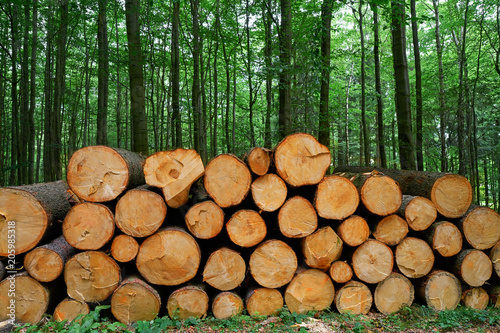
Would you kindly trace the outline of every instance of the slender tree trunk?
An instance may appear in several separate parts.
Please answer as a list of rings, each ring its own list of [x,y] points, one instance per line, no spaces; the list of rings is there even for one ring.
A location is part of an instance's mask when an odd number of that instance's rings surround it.
[[[489,179],[488,160],[486,156],[483,161],[484,182],[484,195],[485,199],[484,204],[487,208],[489,205]]]
[[[218,69],[217,65],[219,45],[219,38],[216,38],[215,45],[215,51],[213,63],[214,73],[213,71],[214,93],[214,117],[213,126],[212,149],[212,157],[218,156],[218,118],[219,110],[218,112],[219,107],[218,90]],[[215,31],[217,36],[220,30],[220,0],[216,0],[216,24]]]
[[[107,145],[107,126],[108,104],[109,84],[108,86],[109,78],[109,52],[108,45],[107,22],[107,8],[108,0],[98,0],[98,7],[99,11],[98,16],[98,30],[97,34],[98,46],[98,99],[97,122],[97,127],[96,144],[101,145]]]
[[[250,13],[250,9],[249,0],[246,0],[246,19],[245,23],[246,41],[247,57],[246,61],[248,82],[249,92],[249,102],[248,106],[249,110],[249,116],[250,138],[250,142],[253,148],[256,146],[254,125],[253,122],[253,103],[254,105],[253,97],[253,93],[254,89],[252,81],[252,50],[250,36],[250,29],[249,25]]]
[[[292,37],[291,30],[291,0],[281,0],[281,27],[279,36],[280,56],[281,68],[279,78],[279,117],[278,122],[280,139],[291,133],[291,73],[290,75],[291,67]]]
[[[191,8],[193,31],[192,30],[193,38],[192,56],[193,58],[193,77],[192,90],[191,103],[194,121],[194,149],[200,152],[201,146],[201,123],[200,90],[200,67],[199,63],[200,59],[200,48],[199,23],[198,12],[199,0],[190,0]]]
[[[20,88],[21,92],[20,97],[21,101],[20,120],[20,159],[21,172],[20,179],[20,184],[28,184],[28,169],[29,165],[28,160],[28,141],[30,136],[29,132],[30,130],[28,121],[29,117],[29,87],[30,89],[29,80],[29,38],[30,16],[30,7],[28,4],[24,4],[24,20],[23,43],[23,49],[21,67],[21,73]]]
[[[6,180],[7,180],[6,174],[8,159],[8,137],[9,136],[5,135],[5,139],[0,140],[0,186],[6,186],[7,184]],[[6,121],[7,123],[5,108],[5,101],[7,93],[6,80],[0,80],[0,133],[6,133]],[[6,77],[7,73],[7,57],[3,56],[5,57],[0,57],[0,76]],[[0,32],[4,37],[6,34],[3,28],[0,28]]]
[[[116,86],[116,107],[115,111],[116,115],[116,120],[117,136],[116,135],[117,148],[122,146],[121,140],[122,136],[121,105],[121,98],[122,92],[121,92],[120,69],[120,59],[119,44],[118,15],[119,5],[118,2],[115,5],[115,30],[116,52]]]
[[[227,153],[231,152],[231,145],[229,129],[229,122],[230,100],[230,71],[229,67],[230,59],[226,48],[226,44],[220,30],[219,31],[219,35],[222,40],[223,51],[223,55],[225,63],[226,83],[226,88],[225,95],[226,99],[225,116],[225,134]]]
[[[200,63],[200,89],[199,96],[201,97],[200,114],[199,122],[200,124],[200,154],[202,159],[206,164],[208,161],[207,136],[207,123],[206,125],[207,118],[207,114],[206,91],[205,86],[206,78],[204,62],[203,44],[203,40],[200,35],[200,51],[199,55]],[[208,57],[210,60],[210,55]]]
[[[31,184],[35,181],[34,177],[35,173],[34,171],[35,163],[35,137],[36,131],[34,119],[36,100],[36,64],[37,56],[38,34],[38,1],[34,0],[32,4],[33,9],[32,26],[31,52],[30,75],[30,101],[28,117],[28,179],[28,183]],[[39,145],[38,147],[39,151],[41,149]]]
[[[44,79],[44,133],[43,156],[43,178],[46,182],[50,181],[51,176],[50,173],[50,158],[52,139],[52,134],[50,129],[52,117],[52,111],[51,109],[53,101],[53,81],[52,77],[53,69],[53,52],[52,35],[54,30],[52,26],[53,17],[52,6],[49,5],[47,10],[46,25],[46,30],[47,32],[46,37]]]
[[[11,170],[9,182],[11,184],[19,184],[21,180],[19,176],[19,167],[20,159],[19,153],[20,149],[19,126],[19,115],[18,100],[17,83],[18,79],[17,68],[18,38],[18,5],[15,3],[10,5],[10,26],[12,39],[11,64],[12,71],[11,82],[11,101],[12,105],[11,112],[12,116],[11,131],[12,135],[11,146]]]
[[[412,29],[413,43],[415,62],[415,71],[416,79],[415,83],[416,101],[416,148],[417,166],[417,170],[424,171],[423,150],[423,125],[422,121],[423,113],[423,109],[421,69],[420,52],[418,36],[418,26],[416,12],[416,7],[415,0],[411,0],[411,23]]]
[[[236,154],[237,150],[236,149],[236,87],[237,89],[236,82],[236,77],[237,59],[236,52],[234,52],[233,74],[233,90],[232,95],[233,93],[232,100],[233,98],[232,117],[232,154]]]
[[[173,0],[172,25],[172,101],[172,147],[182,147],[182,133],[180,111],[180,71],[179,48],[179,26],[180,4],[180,0]]]
[[[84,129],[83,134],[83,146],[87,146],[91,144],[89,139],[90,133],[89,135],[90,115],[90,77],[89,72],[91,71],[90,60],[90,52],[87,37],[86,27],[84,24],[83,35],[84,33],[85,47],[85,98],[84,117],[84,121],[83,125]]]
[[[271,31],[272,27],[271,6],[272,5],[271,0],[263,1],[263,5],[262,14],[265,26],[265,41],[264,52],[266,71],[266,106],[265,123],[264,146],[270,148],[272,144],[271,131],[271,123],[272,97],[272,40]]]
[[[330,147],[330,128],[329,105],[330,74],[331,32],[331,24],[333,1],[331,0],[324,0],[322,6],[321,17],[322,21],[321,42],[321,58],[322,62],[321,73],[320,101],[319,106],[319,121],[318,138],[319,142],[328,147]]]

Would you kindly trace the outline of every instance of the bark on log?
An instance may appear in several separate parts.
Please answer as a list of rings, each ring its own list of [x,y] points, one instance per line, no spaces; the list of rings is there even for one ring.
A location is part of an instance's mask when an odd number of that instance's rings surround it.
[[[494,271],[497,277],[500,277],[500,241],[490,250],[489,257],[491,259]]]
[[[251,190],[253,201],[260,210],[268,212],[272,212],[280,208],[286,200],[287,194],[287,187],[284,181],[278,176],[274,174],[267,174],[256,179],[251,186]]]
[[[457,276],[465,283],[472,287],[480,287],[491,277],[493,268],[491,260],[483,251],[472,249],[463,250],[455,257],[453,269]]]
[[[414,300],[414,287],[410,280],[403,275],[398,273],[391,273],[386,279],[377,284],[374,294],[374,302],[376,307],[379,312],[388,315],[399,311],[406,307],[410,307]]]
[[[332,262],[339,259],[342,253],[343,243],[342,241],[331,227],[327,226],[317,230],[317,231],[301,240],[301,249],[307,265],[312,268],[317,268],[322,270],[326,270],[331,267]]]
[[[359,195],[357,190],[353,183],[348,179],[335,175],[324,177],[318,185],[315,195],[314,204],[319,216],[327,219],[342,220],[353,214],[356,210],[359,204]]]
[[[318,224],[318,220],[316,212],[312,204],[306,199],[300,196],[294,196],[286,201],[280,209],[278,216],[278,222],[281,233],[286,237],[293,238],[301,238],[312,234],[316,229]]]
[[[98,250],[111,240],[114,234],[115,226],[115,222],[113,214],[109,208],[101,204],[89,202],[85,202],[72,207],[64,220],[62,227],[64,236],[69,244],[79,250]]]
[[[437,215],[437,211],[434,204],[430,200],[423,197],[406,195],[403,195],[403,200],[398,212],[407,222],[409,227],[413,230],[418,231],[426,230],[436,219]]]
[[[355,274],[361,281],[372,284],[381,282],[391,274],[394,262],[392,250],[386,245],[376,240],[369,239],[355,250],[352,257],[352,267]]]
[[[79,253],[75,255],[67,261],[64,271],[64,279],[66,284],[68,296],[74,299],[88,303],[97,302],[102,302],[108,298],[118,286],[121,280],[121,275],[120,268],[116,262],[110,257],[102,252],[96,251],[89,251]]]
[[[89,146],[80,149],[75,152],[70,159],[67,168],[67,180],[70,187],[75,194],[80,198],[86,201],[95,202],[103,202],[112,200],[116,198],[128,188],[132,188],[144,184],[143,164],[144,158],[136,153],[131,152],[120,148],[112,148],[104,146]]]
[[[448,272],[440,270],[436,270],[427,275],[420,283],[416,289],[420,297],[424,300],[426,305],[438,311],[445,310],[452,310],[456,308],[460,301],[462,293],[461,285],[457,278],[452,274]]]
[[[432,224],[428,230],[426,238],[427,241],[431,246],[433,250],[443,257],[449,257],[453,256],[457,254],[461,251],[462,247],[462,234],[457,226],[452,223],[445,221],[440,221]]]
[[[5,277],[6,272],[4,264],[0,261],[0,281],[4,279],[3,278]]]
[[[369,288],[364,284],[360,282],[356,281],[350,281],[340,288],[337,292],[335,298],[335,303],[337,310],[341,313],[349,313],[355,315],[366,315],[369,311],[372,305],[373,301],[373,297],[371,292]]]
[[[290,282],[291,281],[298,266],[296,254],[291,247],[282,241],[278,240],[269,240],[259,245],[250,256],[249,265],[251,275],[259,285],[269,288],[278,288]]]
[[[278,175],[286,182],[293,187],[297,187],[305,185],[314,185],[319,183],[323,178],[330,165],[331,157],[328,147],[321,144],[311,135],[303,133],[297,133],[285,137],[277,146],[274,153],[274,160]]]
[[[479,250],[484,250],[492,248],[500,239],[500,214],[487,207],[471,206],[463,218],[459,222],[459,226],[462,231],[465,238],[472,247]]]
[[[66,261],[72,256],[75,251],[75,248],[68,244],[64,236],[60,236],[48,244],[36,248],[27,253],[24,259],[24,266],[27,272],[38,281],[43,282],[49,282],[54,280],[62,274]]]
[[[164,199],[158,194],[144,187],[140,187],[126,192],[118,201],[116,206],[115,213],[116,226],[124,233],[133,237],[147,237],[153,234],[160,228],[164,221],[167,213],[167,208]]]
[[[464,306],[478,310],[485,310],[489,303],[489,296],[485,289],[481,287],[471,288],[463,291],[462,295],[461,302]]]
[[[227,292],[222,292],[216,295],[212,303],[212,312],[215,318],[221,320],[240,315],[243,311],[244,305],[242,298],[234,292]]]
[[[240,210],[233,214],[226,225],[227,232],[232,242],[237,245],[243,247],[251,247],[260,243],[265,237],[267,233],[267,229],[265,221],[258,212],[251,210],[243,209],[245,210]]]
[[[331,266],[329,270],[329,274],[332,280],[336,283],[342,284],[347,282],[350,281],[353,275],[353,272],[351,267],[347,262],[343,261],[334,261]]]
[[[370,235],[370,229],[366,221],[363,217],[355,215],[350,217],[345,220],[338,226],[336,230],[338,235],[346,245],[350,246],[355,247],[360,245],[368,239]]]
[[[395,246],[401,242],[407,235],[409,231],[407,222],[402,218],[395,214],[393,214],[383,218],[379,221],[375,223],[374,228],[373,235],[375,239],[387,245],[391,246]]]
[[[333,283],[329,276],[325,273],[316,269],[308,269],[297,274],[286,288],[284,299],[287,306],[290,312],[299,314],[306,313],[309,311],[319,311],[331,306],[335,296],[335,291]]]
[[[265,175],[268,171],[271,164],[271,152],[269,149],[258,147],[253,147],[250,152],[245,155],[243,159],[247,164],[251,171],[255,174],[259,176]]]
[[[139,245],[136,239],[129,235],[122,234],[115,237],[112,242],[111,247],[111,254],[114,259],[119,262],[129,262],[135,259],[138,253],[139,249]]]
[[[62,221],[70,208],[68,200],[69,195],[67,191],[68,187],[65,181],[59,181],[48,183],[6,188],[0,188],[0,256],[5,257],[14,250],[16,254],[26,253],[38,245],[44,237],[49,234],[52,229],[58,225],[57,221]],[[15,239],[15,248],[12,247],[14,237]]]
[[[395,257],[397,265],[402,274],[409,278],[419,278],[428,274],[433,267],[435,258],[432,250],[428,244],[422,239],[411,237],[407,237],[397,245],[395,252]]]
[[[149,321],[155,319],[160,311],[161,303],[160,294],[151,286],[139,278],[137,277],[127,277],[113,293],[111,300],[111,311],[113,315],[118,321],[127,325],[139,321]]]
[[[154,284],[172,286],[181,284],[190,280],[196,275],[201,261],[201,254],[199,246],[193,237],[185,231],[179,228],[167,228],[161,230],[144,240],[140,247],[139,252],[136,258],[136,265],[141,275],[150,283]]]
[[[209,304],[209,300],[208,296],[204,290],[196,286],[187,286],[176,290],[169,296],[167,303],[167,308],[170,318],[184,320],[190,317],[199,318],[204,318],[207,314]]]
[[[207,192],[221,208],[226,208],[240,204],[246,197],[249,191],[252,180],[251,174],[246,164],[235,156],[230,154],[221,154],[210,161],[206,167],[204,179],[204,186]]]
[[[57,321],[61,321],[66,320],[69,322],[71,322],[81,315],[84,316],[90,313],[89,307],[87,303],[80,301],[67,297],[57,305],[54,311],[53,315],[53,319]]]
[[[211,254],[206,263],[203,273],[203,281],[215,288],[222,291],[226,291],[231,290],[239,286],[245,278],[246,270],[246,265],[244,260],[239,253],[228,248],[221,248]]]
[[[221,231],[224,225],[224,212],[219,206],[212,201],[203,201],[192,206],[187,212],[185,216],[185,222],[188,229],[196,238],[203,239],[209,239],[218,235]]]
[[[250,316],[267,316],[276,315],[279,311],[283,307],[284,303],[283,297],[279,290],[270,288],[258,288],[254,289],[250,289],[246,297],[246,307],[247,311]]]

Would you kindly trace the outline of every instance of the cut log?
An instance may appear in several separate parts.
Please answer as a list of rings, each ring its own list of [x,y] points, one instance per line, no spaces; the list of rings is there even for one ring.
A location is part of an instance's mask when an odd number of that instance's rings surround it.
[[[278,222],[281,233],[286,237],[293,238],[301,238],[312,234],[316,229],[318,224],[318,220],[316,212],[312,204],[306,199],[300,196],[294,196],[286,201],[280,209],[278,215]]]
[[[252,210],[248,210],[240,210],[233,214],[226,225],[227,232],[232,242],[237,245],[243,247],[251,247],[260,243],[265,237],[267,233],[267,229],[265,221],[258,212]]]
[[[278,240],[268,240],[257,247],[251,255],[249,262],[250,273],[257,283],[264,287],[271,288],[278,288],[285,285],[291,281],[298,266],[296,254],[291,247],[282,241]]]
[[[284,181],[278,176],[274,174],[267,174],[258,178],[252,183],[251,187],[251,191],[253,199],[258,208],[263,211],[270,212],[274,211],[278,209],[282,206],[286,199],[287,195],[287,187]]]
[[[206,167],[204,179],[204,186],[207,192],[221,208],[226,208],[240,204],[246,197],[249,191],[252,180],[251,174],[246,164],[235,156],[230,154],[221,154],[210,161]]]
[[[196,318],[204,318],[207,314],[209,303],[209,298],[204,290],[196,286],[188,286],[175,290],[169,297],[167,303],[167,308],[170,318],[184,320],[191,317]]]
[[[500,214],[487,207],[472,206],[465,215],[459,222],[459,226],[462,231],[465,238],[472,247],[479,250],[484,250],[492,248],[500,239]]]
[[[420,297],[424,300],[426,305],[437,311],[448,310],[452,310],[456,308],[460,302],[462,291],[461,285],[457,278],[452,274],[448,272],[440,270],[437,270],[432,272],[424,278],[416,289]]]
[[[485,310],[489,303],[489,296],[487,292],[483,288],[479,287],[474,287],[476,288],[471,288],[463,291],[462,295],[461,302],[464,306],[478,310]]]
[[[397,265],[402,274],[409,278],[419,278],[428,274],[433,267],[435,258],[432,250],[428,244],[422,239],[411,237],[407,237],[397,245],[395,252],[395,257]]]
[[[192,184],[204,174],[205,171],[201,156],[193,149],[176,148],[175,150],[158,152],[146,158],[144,165],[144,169],[145,180],[148,185],[154,186],[162,188],[165,199],[167,202],[186,190],[190,188]]]
[[[331,266],[329,270],[329,274],[332,280],[336,283],[342,284],[347,282],[350,281],[353,275],[353,272],[351,267],[347,262],[343,261],[334,261]]]
[[[0,188],[0,256],[5,257],[9,254],[19,254],[27,252],[34,248],[40,243],[44,236],[49,234],[52,229],[58,225],[57,221],[62,221],[71,207],[68,201],[68,187],[65,181],[59,181],[57,182],[39,184],[8,188]],[[12,242],[14,238],[15,236],[15,246]]]
[[[188,187],[177,195],[169,200],[166,201],[167,205],[172,208],[176,209],[179,208],[184,205],[189,201],[189,196],[191,187]]]
[[[164,221],[167,213],[167,208],[164,200],[160,195],[144,187],[140,187],[126,192],[118,201],[115,211],[116,226],[124,233],[133,237],[147,237],[153,234],[160,228]]]
[[[101,204],[89,202],[85,202],[72,207],[64,220],[62,227],[64,236],[69,244],[79,250],[98,250],[111,240],[114,234],[115,226],[114,216],[110,209]]]
[[[80,198],[86,201],[95,202],[103,202],[112,200],[116,198],[128,188],[132,188],[144,184],[143,164],[144,158],[136,153],[131,152],[123,149],[104,146],[90,146],[79,149],[75,152],[70,159],[67,168],[67,180],[70,187],[75,194]]]
[[[221,231],[224,225],[224,212],[219,206],[212,201],[206,201],[193,205],[188,211],[185,216],[185,222],[188,229],[196,238],[203,239],[209,239],[218,235]]]
[[[25,273],[21,273],[16,275],[11,275],[0,282],[0,321],[9,320],[14,320],[21,323],[37,324],[42,318],[48,307],[50,295],[49,290],[39,282]]]
[[[90,313],[90,310],[88,304],[68,297],[59,303],[56,307],[53,314],[53,319],[57,321],[61,321],[66,320],[70,322],[74,320],[79,316],[84,316]]]
[[[312,268],[317,268],[322,270],[326,270],[331,267],[332,262],[339,259],[342,253],[343,243],[342,241],[331,227],[327,226],[317,230],[317,231],[301,240],[301,249],[307,265]]]
[[[386,245],[376,240],[369,239],[355,250],[352,257],[352,267],[355,274],[361,281],[372,284],[381,282],[391,274],[394,262],[392,250]]]
[[[263,176],[268,172],[271,162],[271,152],[269,149],[258,147],[253,147],[250,152],[245,155],[243,159],[247,164],[251,171],[255,174],[259,176]]]
[[[342,220],[353,214],[356,210],[359,204],[359,195],[357,190],[353,183],[349,179],[335,175],[324,177],[318,185],[315,195],[314,203],[319,216],[328,219]]]
[[[196,241],[190,234],[183,230],[178,228],[166,228],[145,239],[141,245],[136,260],[136,265],[141,275],[150,283],[154,284],[172,286],[181,284],[190,280],[196,275],[201,261],[201,254],[200,249]]]
[[[406,219],[408,225],[412,230],[419,231],[426,230],[436,219],[437,215],[437,211],[434,204],[430,200],[423,197],[406,195],[403,195],[403,200],[401,206],[398,211],[399,215]]]
[[[122,234],[115,237],[112,242],[111,247],[111,254],[114,259],[119,262],[127,262],[131,261],[135,259],[138,253],[139,249],[139,245],[136,239],[129,235]]]
[[[213,300],[212,305],[212,312],[215,318],[220,320],[225,319],[240,315],[243,311],[244,305],[242,298],[234,292],[229,292],[228,291],[217,294]]]
[[[337,292],[335,298],[335,303],[337,310],[341,313],[349,313],[355,315],[366,315],[369,311],[372,305],[373,301],[373,297],[371,292],[369,288],[364,284],[360,282],[356,281],[350,281],[340,288]]]
[[[491,260],[483,251],[470,249],[466,250],[462,250],[456,257],[454,263],[454,271],[461,280],[472,287],[480,287],[491,277],[493,268]]]
[[[226,291],[231,290],[239,286],[244,280],[246,272],[246,265],[244,260],[239,253],[228,248],[221,248],[211,254],[206,263],[203,273],[203,281],[215,288],[222,291]]]
[[[386,279],[377,284],[374,294],[374,302],[378,311],[384,314],[388,315],[399,311],[406,307],[410,307],[414,300],[414,287],[408,278],[401,274],[395,273],[391,273]]]
[[[155,319],[160,311],[161,303],[161,299],[159,293],[152,287],[138,277],[127,277],[113,293],[111,300],[111,311],[113,315],[118,321],[127,325],[139,321],[149,321]]]
[[[440,221],[432,224],[428,230],[426,240],[431,246],[433,250],[443,257],[449,257],[453,256],[457,254],[461,251],[462,247],[462,234],[457,226],[452,223],[445,221]]]
[[[246,308],[249,315],[254,316],[268,316],[275,315],[283,308],[284,302],[283,297],[279,290],[270,288],[258,288],[249,290],[246,297]]]
[[[487,290],[489,297],[490,302],[494,308],[500,308],[500,285],[496,284],[494,284],[487,287]]]
[[[375,239],[385,244],[390,246],[394,246],[400,243],[407,235],[409,231],[407,222],[402,218],[396,214],[392,214],[383,218],[374,225],[373,235]]]
[[[81,301],[90,303],[95,302],[101,302],[107,299],[119,285],[121,279],[120,268],[112,258],[102,252],[96,251],[88,251],[79,253],[75,255],[67,261],[64,271],[64,278],[67,288],[67,293],[69,297]]]
[[[297,274],[286,288],[284,299],[287,306],[290,312],[301,314],[306,313],[309,311],[319,311],[330,307],[335,297],[335,291],[333,283],[329,276],[325,273],[316,269],[308,269]]]
[[[492,262],[493,268],[495,273],[497,277],[500,277],[500,240],[490,251],[489,256]]]
[[[328,147],[321,144],[315,138],[309,134],[301,133],[286,136],[277,146],[274,153],[274,159],[276,168],[279,176],[291,186],[296,187],[307,185],[314,185],[319,183],[323,178],[331,163],[331,156]]]
[[[27,253],[24,259],[24,266],[27,272],[38,281],[43,282],[49,282],[54,280],[62,274],[66,261],[74,254],[75,250],[72,246],[68,244],[64,236],[60,236],[48,244],[36,248]]]
[[[368,239],[370,235],[370,230],[368,225],[366,221],[363,217],[355,215],[348,218],[341,223],[337,228],[337,235],[341,238],[343,242],[349,246],[355,247],[360,245]]]

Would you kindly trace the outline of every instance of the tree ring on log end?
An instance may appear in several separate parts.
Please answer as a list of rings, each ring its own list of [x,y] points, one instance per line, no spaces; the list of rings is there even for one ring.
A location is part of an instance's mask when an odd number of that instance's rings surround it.
[[[458,218],[464,215],[468,209],[472,201],[472,188],[470,182],[465,177],[455,174],[448,174],[437,179],[433,185],[431,191],[431,200],[434,204],[438,212],[444,216],[450,218]]]

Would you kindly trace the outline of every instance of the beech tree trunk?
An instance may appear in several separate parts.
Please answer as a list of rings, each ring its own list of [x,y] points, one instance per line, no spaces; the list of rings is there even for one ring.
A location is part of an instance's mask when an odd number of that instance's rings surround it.
[[[286,237],[293,238],[299,238],[307,236],[314,232],[316,230],[318,223],[318,219],[316,211],[311,203],[306,199],[300,196],[294,196],[286,201],[280,209],[278,215],[278,222],[281,233]]]

